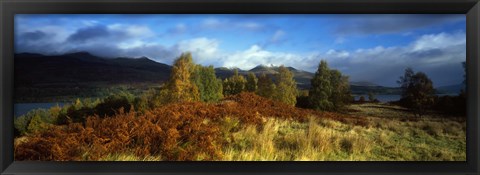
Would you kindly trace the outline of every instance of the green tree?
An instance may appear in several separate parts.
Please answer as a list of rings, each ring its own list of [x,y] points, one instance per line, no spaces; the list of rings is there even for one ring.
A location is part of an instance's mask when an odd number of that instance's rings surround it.
[[[434,95],[435,91],[433,87],[433,83],[432,82],[425,73],[421,72],[417,72],[413,77],[413,87],[411,88],[410,97],[413,97],[412,100],[413,109],[416,111],[417,115],[423,115],[426,111],[428,109],[433,105],[434,101]]]
[[[293,73],[285,67],[283,65],[279,67],[279,73],[275,76],[277,76],[276,91],[274,97],[277,100],[290,105],[295,106],[297,93],[296,84],[295,80],[293,78]]]
[[[424,114],[427,109],[431,108],[434,103],[434,95],[435,91],[433,87],[433,83],[428,77],[425,73],[421,72],[414,73],[412,69],[405,69],[405,75],[397,82],[401,83],[402,93],[403,91],[401,101],[404,106],[410,108],[415,114],[420,116]]]
[[[359,98],[359,102],[363,103],[364,101],[365,103],[365,97],[364,96],[360,96]]]
[[[27,130],[30,133],[36,133],[46,130],[48,126],[42,119],[42,118],[39,114],[35,114],[31,119],[28,125]]]
[[[408,94],[407,93],[408,88],[410,87],[412,82],[412,78],[414,74],[413,68],[407,67],[404,72],[404,75],[400,77],[398,81],[397,82],[400,86],[402,90],[401,98],[406,98]]]
[[[256,92],[258,87],[257,84],[258,84],[258,80],[255,74],[251,72],[249,72],[247,76],[246,90],[250,92]]]
[[[200,93],[200,100],[204,102],[216,102],[223,98],[223,87],[222,82],[221,80],[216,78],[215,71],[213,67],[214,66],[203,67],[205,66],[197,65],[196,70],[193,75],[193,80],[198,88],[198,89]]]
[[[263,73],[259,76],[258,80],[258,84],[257,95],[268,98],[273,98],[274,94],[276,91],[276,85],[275,85],[270,77],[264,73]]]
[[[340,71],[336,70],[330,70],[330,83],[332,91],[330,98],[329,99],[331,103],[332,101],[333,106],[333,110],[342,110],[347,103],[351,100],[350,89],[349,81],[349,77],[347,76],[342,75]]]
[[[376,100],[375,95],[374,93],[370,92],[368,94],[368,98],[370,102],[372,102]]]
[[[319,65],[317,70],[312,80],[311,81],[311,88],[309,92],[309,101],[310,105],[313,109],[320,110],[332,110],[334,106],[332,102],[328,99],[331,97],[333,91],[331,83],[331,71],[329,70],[327,62],[324,60],[322,60]]]
[[[240,76],[237,69],[234,70],[234,75],[224,80],[223,84],[223,88],[224,94],[225,96],[238,94],[242,92],[246,89],[246,85],[247,81],[241,74]]]
[[[176,59],[172,68],[171,76],[167,86],[169,96],[168,99],[169,102],[189,102],[196,101],[200,100],[200,96],[198,88],[192,80],[192,74],[196,66],[193,62],[191,53],[186,52]]]

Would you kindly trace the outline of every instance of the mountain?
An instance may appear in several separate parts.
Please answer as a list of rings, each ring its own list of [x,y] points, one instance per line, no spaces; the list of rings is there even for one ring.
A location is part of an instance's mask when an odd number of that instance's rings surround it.
[[[458,84],[444,86],[440,86],[436,88],[437,93],[440,94],[457,94],[461,92],[464,88],[464,84],[462,83]]]
[[[367,86],[369,87],[380,86],[376,84],[371,82],[365,81],[353,81],[349,83],[351,84],[349,85],[360,86]]]
[[[171,66],[153,61],[146,57],[138,58],[122,58],[110,59],[98,57],[85,52],[78,52],[52,56],[27,53],[15,54],[15,87],[31,87],[54,86],[76,86],[84,84],[91,85],[92,83],[115,84],[138,82],[162,82],[168,80],[171,70]]]

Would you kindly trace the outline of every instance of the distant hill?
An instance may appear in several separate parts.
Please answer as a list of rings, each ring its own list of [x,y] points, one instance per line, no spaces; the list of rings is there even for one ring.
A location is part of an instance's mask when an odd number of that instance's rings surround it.
[[[153,61],[146,57],[138,58],[124,58],[108,59],[95,56],[85,52],[77,52],[68,54],[53,56],[49,56],[37,54],[24,53],[20,54],[15,54],[15,87],[28,86],[26,87],[51,86],[60,85],[65,86],[96,82],[100,82],[109,84],[113,84],[137,82],[162,82],[168,80],[171,70],[171,66]]]
[[[461,92],[464,88],[464,84],[462,83],[458,84],[445,86],[441,86],[436,88],[437,92],[437,93],[442,94],[457,94]]]
[[[380,85],[371,82],[365,81],[354,81],[350,82],[350,85],[359,86],[367,86],[371,87],[378,86]]]

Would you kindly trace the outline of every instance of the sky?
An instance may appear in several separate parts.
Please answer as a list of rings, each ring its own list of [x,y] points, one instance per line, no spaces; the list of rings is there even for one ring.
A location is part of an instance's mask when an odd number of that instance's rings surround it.
[[[316,72],[320,60],[326,60],[331,68],[339,70],[350,77],[350,81],[368,81],[384,86],[397,86],[396,82],[406,67],[411,67],[416,71],[425,72],[432,80],[435,87],[462,83],[464,71],[461,64],[466,58],[466,19],[464,14],[437,14],[433,15],[417,14],[385,14],[339,15],[317,14],[313,15],[285,14],[279,15],[229,14],[208,14],[196,15],[190,14],[128,15],[98,14],[58,15],[20,14],[15,16],[15,53],[25,52],[52,55],[83,51],[89,52],[94,55],[110,58],[121,57],[131,57],[138,58],[144,56],[161,63],[171,64],[182,52],[191,52],[196,63],[218,67],[238,68],[248,70],[258,65],[284,65],[311,72]]]

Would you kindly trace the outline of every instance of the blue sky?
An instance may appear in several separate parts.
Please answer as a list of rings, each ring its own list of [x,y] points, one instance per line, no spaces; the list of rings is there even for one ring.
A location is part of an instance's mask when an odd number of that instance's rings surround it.
[[[391,15],[385,14],[363,15],[197,15],[100,15],[15,15],[15,49],[16,53],[29,52],[52,55],[80,51],[87,51],[95,55],[106,57],[140,57],[145,56],[162,63],[170,64],[182,52],[191,51],[195,62],[205,65],[213,65],[217,67],[237,67],[243,69],[250,69],[260,64],[269,65],[284,65],[308,71],[315,72],[319,62],[323,59],[328,61],[330,67],[337,69],[350,76],[351,81],[368,81],[387,86],[396,86],[396,81],[406,67],[410,66],[416,71],[426,72],[434,82],[435,86],[458,84],[463,80],[463,69],[461,65],[466,56],[465,16],[461,14],[457,15]]]

